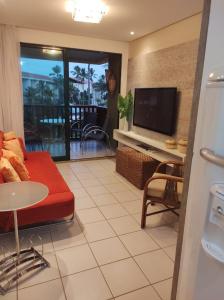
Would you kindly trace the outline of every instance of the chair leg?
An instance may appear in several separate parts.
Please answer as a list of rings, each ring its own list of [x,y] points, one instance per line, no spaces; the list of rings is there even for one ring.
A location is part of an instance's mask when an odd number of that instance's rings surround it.
[[[141,224],[141,228],[145,228],[146,223],[146,219],[147,215],[146,217],[147,211],[147,198],[144,194],[143,200],[142,211]]]

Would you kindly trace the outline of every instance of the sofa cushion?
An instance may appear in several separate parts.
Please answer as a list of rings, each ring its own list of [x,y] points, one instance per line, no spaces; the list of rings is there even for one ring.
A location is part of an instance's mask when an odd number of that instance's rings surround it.
[[[7,150],[9,150],[13,152],[23,161],[24,161],[24,156],[18,139],[14,139],[7,141],[3,141],[3,148]]]
[[[18,137],[18,140],[20,144],[24,157],[24,160],[27,160],[28,158],[28,156],[25,146],[23,139],[20,137]]]
[[[1,157],[0,162],[0,173],[1,173],[3,177],[5,182],[20,182],[21,180],[19,176],[9,161],[9,160],[3,157]]]
[[[74,211],[74,195],[70,192],[63,193],[58,193],[50,195],[42,201],[35,205],[18,211],[17,213],[18,217],[18,223],[20,227],[35,224],[54,221],[59,220],[64,217],[71,215]],[[0,212],[0,228],[4,229],[4,231],[12,230],[14,228],[13,213],[11,212]]]
[[[70,190],[58,170],[55,164],[51,158],[48,152],[27,152],[28,158],[25,162],[25,166],[27,167],[30,177],[30,180],[42,183],[48,186],[49,192],[49,194],[61,193],[66,192],[70,192]]]
[[[44,200],[33,206],[18,211],[18,223],[20,227],[30,225],[37,224],[45,222],[49,222],[62,219],[71,215],[74,213],[74,195],[69,189],[63,178],[60,174],[55,164],[52,160],[50,156],[47,152],[28,152],[28,159],[24,162],[31,176],[31,180],[35,181],[40,182],[48,186],[49,191],[49,195]],[[0,229],[3,229],[5,231],[12,230],[14,226],[13,217],[13,212],[0,212]],[[1,182],[1,176],[0,178],[0,184]]]
[[[7,141],[14,139],[18,138],[17,137],[15,132],[13,131],[8,131],[10,132],[5,132],[4,135],[4,140]]]
[[[29,173],[25,165],[20,159],[18,156],[13,156],[9,158],[9,161],[14,169],[17,173],[22,181],[26,181],[30,179]]]
[[[4,132],[0,130],[0,149],[4,148],[3,147],[4,133]]]

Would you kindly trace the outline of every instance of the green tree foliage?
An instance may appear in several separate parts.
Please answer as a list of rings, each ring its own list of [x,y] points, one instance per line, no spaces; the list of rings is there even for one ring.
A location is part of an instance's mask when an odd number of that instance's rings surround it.
[[[52,78],[52,79],[55,85],[57,91],[58,92],[54,93],[57,100],[58,104],[63,104],[64,102],[64,78],[62,74],[61,73],[61,67],[57,65],[56,66],[52,68],[52,70],[53,72],[48,75]]]
[[[32,104],[31,105],[36,103],[37,95],[38,97],[38,92],[36,88],[31,86],[30,86],[26,88],[24,92],[24,95],[26,99],[28,104]]]
[[[74,104],[79,104],[80,92],[78,88],[76,87],[74,83],[70,81],[69,84],[69,100],[70,104],[76,105]]]
[[[120,95],[118,97],[118,110],[120,114],[120,118],[126,118],[127,121],[129,121],[132,115],[133,105],[133,96],[130,90],[126,96],[124,97]]]

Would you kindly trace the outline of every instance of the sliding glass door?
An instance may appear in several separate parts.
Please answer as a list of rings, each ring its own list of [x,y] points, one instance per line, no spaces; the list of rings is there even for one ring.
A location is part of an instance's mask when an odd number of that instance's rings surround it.
[[[28,149],[32,151],[48,151],[54,159],[69,159],[69,148],[67,136],[67,131],[69,118],[66,112],[66,107],[64,91],[64,68],[63,50],[44,47],[38,47],[27,45],[21,45],[21,62],[23,89],[24,111],[25,142]]]
[[[21,44],[21,63],[23,90],[25,140],[27,149],[31,151],[48,151],[55,160],[81,159],[86,158],[109,156],[114,155],[114,148],[116,148],[113,138],[113,129],[117,128],[118,122],[117,102],[120,86],[121,56],[117,54],[108,53],[96,51],[92,51],[27,44]]]

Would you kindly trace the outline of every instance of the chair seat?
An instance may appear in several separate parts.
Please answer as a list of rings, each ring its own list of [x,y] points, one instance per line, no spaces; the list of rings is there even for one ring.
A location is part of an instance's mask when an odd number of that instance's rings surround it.
[[[163,198],[164,193],[167,180],[165,179],[157,179],[150,182],[148,188],[148,195],[154,197],[159,198]],[[178,199],[181,195],[183,190],[183,184],[182,182],[178,182],[177,185],[178,195]],[[154,173],[152,177],[153,178],[159,176],[167,176],[164,174],[158,173]]]

